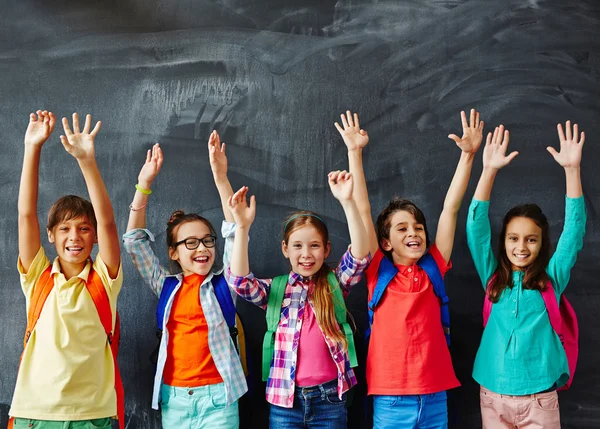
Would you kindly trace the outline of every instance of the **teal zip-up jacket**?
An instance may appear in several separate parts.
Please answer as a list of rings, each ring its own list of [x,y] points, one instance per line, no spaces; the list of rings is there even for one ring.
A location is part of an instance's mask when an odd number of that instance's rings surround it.
[[[513,287],[504,290],[498,302],[493,305],[489,320],[484,330],[474,364],[473,377],[480,385],[498,394],[515,395],[528,395],[564,385],[569,380],[569,370],[566,355],[559,338],[551,326],[541,292],[522,288],[523,272],[513,270]],[[555,291],[558,300],[569,282],[571,269],[575,265],[577,254],[582,249],[586,218],[584,198],[567,198],[566,203],[564,227],[555,251],[546,269]],[[489,215],[489,201],[480,201],[473,199],[469,208],[466,231],[469,248],[484,291],[497,266],[497,260],[492,251]]]

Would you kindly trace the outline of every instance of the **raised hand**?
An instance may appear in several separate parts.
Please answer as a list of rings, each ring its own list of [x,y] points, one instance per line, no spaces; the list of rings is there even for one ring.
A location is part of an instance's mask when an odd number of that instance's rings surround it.
[[[342,137],[347,147],[348,151],[362,149],[368,144],[369,138],[367,132],[361,129],[357,113],[352,114],[348,109],[345,115],[341,113],[341,120],[343,125],[343,129],[338,122],[334,124]]]
[[[344,170],[345,171],[333,171],[328,174],[328,182],[332,193],[337,200],[341,202],[347,201],[352,199],[353,191],[353,179],[352,174]]]
[[[248,187],[244,186],[228,198],[228,207],[232,214],[238,228],[249,228],[253,222],[255,217],[256,209],[255,196],[250,196],[250,205],[247,204],[246,196],[248,191]]]
[[[98,121],[92,131],[90,132],[92,116],[87,113],[83,131],[80,131],[78,114],[74,112],[72,116],[73,126],[73,130],[71,130],[67,118],[63,118],[62,122],[65,134],[60,136],[61,141],[66,151],[79,161],[93,159],[95,155],[94,150],[94,139],[99,131],[102,123]]]
[[[30,113],[30,120],[26,131],[24,140],[25,146],[38,148],[42,146],[52,133],[55,125],[56,120],[55,116],[52,112],[37,110],[36,113]]]
[[[208,144],[209,158],[211,169],[215,177],[221,178],[226,177],[228,164],[227,163],[227,158],[225,153],[225,149],[226,145],[220,142],[220,137],[216,130],[213,130],[209,138]]]
[[[142,167],[138,176],[138,184],[144,189],[149,190],[153,181],[159,172],[161,168],[163,161],[163,154],[161,149],[158,143],[155,143],[152,148],[147,151],[146,161]]]
[[[571,121],[566,121],[566,136],[561,124],[556,125],[560,142],[560,152],[558,152],[552,147],[548,146],[547,149],[549,153],[553,156],[556,162],[564,168],[579,168],[580,166],[582,154],[582,150],[585,140],[585,134],[583,130],[579,136],[578,124],[575,124],[571,130]]]
[[[483,166],[489,168],[500,169],[509,164],[518,154],[518,152],[514,151],[507,156],[506,153],[508,145],[510,139],[508,130],[505,130],[503,124],[498,127],[496,127],[493,134],[490,132],[487,137],[486,143],[483,154]]]
[[[463,134],[461,138],[454,134],[450,134],[448,138],[452,139],[463,152],[474,153],[478,150],[483,138],[482,132],[483,130],[484,122],[480,120],[480,114],[475,109],[471,109],[470,114],[470,122],[468,123],[465,111],[461,111],[461,118],[463,130]]]

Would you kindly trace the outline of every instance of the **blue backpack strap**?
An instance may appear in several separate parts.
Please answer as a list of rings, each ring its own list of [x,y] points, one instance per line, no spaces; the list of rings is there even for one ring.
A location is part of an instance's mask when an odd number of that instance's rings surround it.
[[[368,344],[371,332],[371,327],[373,323],[374,312],[391,280],[394,278],[398,271],[392,262],[388,258],[384,256],[381,261],[378,271],[377,283],[373,292],[372,297],[368,304],[368,313],[369,323],[366,330],[365,339],[366,343]]]
[[[170,297],[177,285],[181,281],[175,276],[167,276],[164,281],[156,311],[156,319],[159,331],[162,331],[163,329],[164,318],[166,306]]]
[[[229,328],[229,332],[236,350],[238,349],[237,342],[238,330],[236,326],[236,308],[227,282],[222,274],[214,275],[211,281],[213,285],[214,292],[226,322]]]
[[[432,255],[428,252],[420,258],[417,263],[427,274],[433,285],[435,294],[440,300],[440,309],[442,325],[446,339],[447,345],[450,346],[450,319],[448,303],[449,299],[446,293],[442,275],[436,262]]]

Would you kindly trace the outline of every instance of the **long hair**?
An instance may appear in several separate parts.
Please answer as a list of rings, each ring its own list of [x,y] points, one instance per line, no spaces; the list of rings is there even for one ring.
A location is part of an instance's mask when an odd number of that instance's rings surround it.
[[[174,248],[173,246],[175,242],[175,232],[178,226],[186,223],[199,221],[206,225],[212,235],[216,236],[216,232],[210,221],[200,215],[193,213],[185,213],[181,210],[177,210],[172,213],[168,222],[167,221],[166,237],[166,241],[169,251],[169,257]],[[181,265],[176,261],[171,260],[170,262],[176,266],[176,270],[181,271]],[[215,256],[217,252],[217,249],[215,245]]]
[[[507,226],[513,218],[522,217],[530,219],[541,229],[541,247],[538,256],[530,265],[525,268],[525,273],[523,281],[523,288],[542,291],[546,288],[549,278],[545,270],[550,260],[550,240],[549,225],[546,217],[539,206],[535,204],[525,204],[514,207],[508,211],[504,217],[498,244],[498,266],[492,279],[488,294],[489,299],[496,304],[505,288],[513,286],[512,274],[513,270],[512,265],[506,253],[505,243]]]
[[[340,329],[335,316],[334,301],[335,298],[332,293],[327,279],[328,275],[331,270],[324,262],[318,272],[313,276],[315,287],[309,290],[309,296],[313,303],[316,318],[320,327],[327,337],[341,344],[344,350],[347,350],[348,345],[345,335]],[[326,247],[329,242],[327,227],[321,218],[313,212],[307,211],[303,211],[292,214],[287,218],[283,228],[283,240],[286,246],[292,233],[306,226],[313,226],[318,232],[322,239],[323,245]]]
[[[423,225],[426,237],[426,247],[429,248],[430,243],[426,221],[426,219],[422,211],[412,202],[408,200],[395,197],[388,204],[379,215],[376,222],[376,230],[378,243],[381,251],[391,260],[392,258],[392,251],[387,251],[382,248],[381,244],[383,239],[390,240],[391,220],[394,214],[399,211],[405,211],[413,215],[415,219],[418,223]]]

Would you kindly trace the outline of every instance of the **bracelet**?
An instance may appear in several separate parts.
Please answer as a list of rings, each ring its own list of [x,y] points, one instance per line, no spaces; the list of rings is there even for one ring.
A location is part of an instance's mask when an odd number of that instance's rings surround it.
[[[147,202],[141,206],[137,208],[134,208],[132,204],[129,205],[129,207],[131,211],[137,211],[141,210],[147,206],[148,204],[148,202]]]
[[[143,188],[138,184],[136,184],[135,187],[138,191],[146,195],[148,195],[152,194],[152,192],[151,190],[147,190]]]

